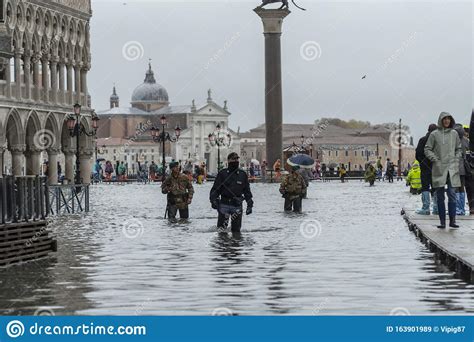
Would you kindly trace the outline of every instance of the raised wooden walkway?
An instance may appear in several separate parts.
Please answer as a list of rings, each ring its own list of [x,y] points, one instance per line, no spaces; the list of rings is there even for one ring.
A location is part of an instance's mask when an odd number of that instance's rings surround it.
[[[457,276],[470,283],[474,283],[474,216],[457,217],[457,222],[461,227],[458,229],[438,229],[439,220],[437,215],[417,215],[414,211],[402,209],[402,214],[407,223],[410,230],[414,232],[419,239],[436,255],[436,259],[443,264],[449,267],[449,269],[455,272]]]

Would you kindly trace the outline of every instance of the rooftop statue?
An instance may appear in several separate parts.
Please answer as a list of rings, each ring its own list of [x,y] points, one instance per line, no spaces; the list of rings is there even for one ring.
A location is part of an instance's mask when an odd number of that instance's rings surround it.
[[[273,3],[282,3],[282,6],[278,9],[289,9],[289,4],[288,0],[262,0],[262,5],[261,5],[257,8],[263,8],[267,5]],[[297,5],[294,0],[291,0],[295,6],[296,7],[304,11],[307,10]]]

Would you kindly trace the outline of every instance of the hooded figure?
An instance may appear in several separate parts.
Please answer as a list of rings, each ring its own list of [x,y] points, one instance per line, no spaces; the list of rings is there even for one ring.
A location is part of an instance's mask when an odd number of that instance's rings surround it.
[[[454,228],[458,228],[455,222],[456,214],[456,195],[454,188],[461,187],[461,182],[459,174],[459,162],[462,154],[461,141],[457,132],[453,129],[455,122],[452,116],[448,113],[442,112],[439,117],[438,122],[438,129],[430,134],[424,150],[426,156],[432,163],[432,185],[436,190],[440,223],[439,228],[446,228],[446,223],[445,190],[445,185],[448,185],[448,204],[450,223],[450,227]]]

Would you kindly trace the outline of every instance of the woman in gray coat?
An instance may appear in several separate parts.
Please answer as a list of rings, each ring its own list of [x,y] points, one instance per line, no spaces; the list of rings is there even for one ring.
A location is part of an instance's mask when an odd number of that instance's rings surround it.
[[[439,115],[438,124],[438,129],[430,134],[425,147],[425,155],[432,163],[432,185],[436,190],[440,223],[438,227],[442,229],[446,228],[445,186],[447,185],[448,205],[448,209],[451,228],[460,228],[456,223],[456,194],[455,189],[461,186],[459,171],[459,164],[462,152],[461,143],[458,133],[453,128],[455,121],[449,113],[443,112]]]

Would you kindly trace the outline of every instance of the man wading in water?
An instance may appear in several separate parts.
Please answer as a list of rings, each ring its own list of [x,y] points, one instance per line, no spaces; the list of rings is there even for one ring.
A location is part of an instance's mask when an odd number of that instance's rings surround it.
[[[247,174],[245,171],[239,168],[240,164],[238,154],[234,152],[228,155],[228,168],[221,170],[218,174],[210,193],[210,200],[212,208],[218,210],[218,221],[217,225],[218,229],[226,229],[230,219],[232,232],[240,233],[242,222],[243,204],[244,199],[247,203],[246,215],[252,214],[253,201]]]

